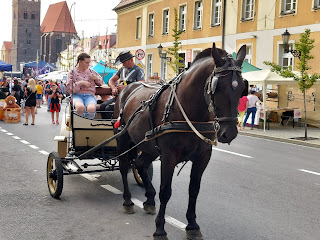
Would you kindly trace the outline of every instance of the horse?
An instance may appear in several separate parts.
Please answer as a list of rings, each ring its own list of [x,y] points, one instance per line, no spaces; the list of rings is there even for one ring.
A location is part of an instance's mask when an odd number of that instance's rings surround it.
[[[189,200],[186,216],[188,223],[186,229],[187,239],[202,239],[202,234],[196,220],[196,203],[200,187],[201,178],[211,156],[213,139],[217,138],[218,142],[229,144],[237,135],[237,109],[239,100],[245,89],[245,83],[241,76],[241,66],[246,54],[246,45],[242,46],[239,50],[235,60],[223,50],[215,47],[215,42],[212,47],[200,52],[193,61],[189,69],[181,74],[178,79],[160,90],[140,82],[130,84],[120,93],[115,104],[114,119],[119,119],[120,129],[115,129],[116,134],[125,126],[127,131],[117,138],[117,152],[124,155],[119,157],[120,171],[122,176],[123,186],[124,211],[129,214],[134,213],[134,204],[131,200],[131,195],[128,185],[127,175],[132,159],[135,158],[135,165],[144,183],[146,200],[143,204],[145,211],[150,214],[156,214],[155,199],[156,192],[148,176],[148,167],[159,155],[161,162],[161,180],[159,196],[160,200],[160,207],[155,220],[156,230],[153,235],[155,239],[167,239],[167,234],[164,228],[166,206],[172,194],[172,178],[176,164],[192,160],[189,188]],[[204,138],[197,136],[187,122],[186,117],[196,130],[200,128],[199,132]],[[150,99],[156,99],[149,105]],[[146,133],[150,135],[146,142]]]

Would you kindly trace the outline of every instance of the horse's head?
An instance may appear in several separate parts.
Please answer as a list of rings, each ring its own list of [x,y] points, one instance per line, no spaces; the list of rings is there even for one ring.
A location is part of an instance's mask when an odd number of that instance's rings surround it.
[[[236,61],[231,57],[221,57],[218,50],[215,47],[214,43],[211,52],[211,53],[216,65],[213,72],[207,82],[207,93],[212,102],[212,109],[215,116],[220,125],[220,129],[218,132],[218,141],[224,143],[229,143],[236,137],[238,132],[237,127],[237,115],[238,111],[237,109],[240,97],[245,94],[247,85],[241,75],[241,66],[246,54],[246,47],[245,45],[241,47],[237,54]]]

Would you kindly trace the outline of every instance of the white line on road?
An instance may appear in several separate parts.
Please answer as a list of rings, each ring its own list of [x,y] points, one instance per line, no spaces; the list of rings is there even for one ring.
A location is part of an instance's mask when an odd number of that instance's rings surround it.
[[[317,175],[319,175],[320,177],[320,173],[307,170],[303,169],[297,169],[300,171],[312,174]]]
[[[98,181],[98,180],[95,176],[85,173],[84,174],[80,174],[80,175],[90,181]]]
[[[239,156],[246,158],[254,158],[251,156],[246,155],[233,152],[221,149],[215,147],[211,148],[214,150],[223,152]]]
[[[1,129],[2,132],[6,133],[7,131],[5,129]]]
[[[34,145],[30,145],[28,146],[34,149],[37,149],[40,148]]]
[[[49,155],[49,153],[43,150],[40,150],[39,152],[44,155]]]
[[[12,136],[13,138],[18,140],[22,138],[19,137],[17,136]]]
[[[14,135],[14,134],[7,132],[6,134],[10,136]]]
[[[184,231],[187,225],[170,216],[166,215],[165,216],[166,222]],[[101,187],[115,194],[122,194],[122,191],[121,191],[114,187],[110,185],[101,185]],[[131,198],[132,202],[138,207],[142,209],[143,209],[143,202],[135,198]]]
[[[122,191],[118,190],[119,189],[112,187],[114,186],[108,185],[101,185],[101,187],[113,193],[118,195],[122,194]]]
[[[19,140],[23,143],[26,144],[30,144],[28,141],[24,140]]]

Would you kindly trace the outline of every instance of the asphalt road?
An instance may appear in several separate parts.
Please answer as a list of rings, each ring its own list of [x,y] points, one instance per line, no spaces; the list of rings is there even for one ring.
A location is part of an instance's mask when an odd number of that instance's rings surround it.
[[[319,239],[320,211],[318,205],[320,201],[319,193],[320,185],[320,149],[300,146],[239,135],[230,145],[219,144],[213,151],[211,162],[204,174],[197,207],[197,219],[205,239],[215,240],[300,239],[306,240]],[[0,184],[0,240],[39,239],[105,239],[116,240],[120,239],[131,240],[153,239],[152,235],[155,229],[154,216],[146,215],[142,209],[137,206],[135,215],[125,215],[122,210],[122,195],[106,189],[112,187],[122,191],[121,175],[119,171],[79,176],[65,176],[63,193],[60,200],[53,199],[49,194],[46,181],[46,170],[47,152],[56,151],[56,144],[53,140],[54,136],[59,134],[59,126],[53,125],[47,112],[42,107],[36,116],[36,126],[22,126],[23,122],[16,124],[0,123]],[[168,222],[165,226],[170,240],[186,239],[183,228],[187,222],[185,216],[187,207],[189,175],[191,165],[189,162],[182,170],[179,176],[174,175],[173,186],[173,193],[167,208]],[[138,205],[145,200],[143,188],[137,186],[131,173],[129,180],[132,196]],[[160,161],[155,161],[153,185],[159,190],[159,171]],[[176,173],[181,169],[178,165]],[[157,208],[159,202],[157,197]]]

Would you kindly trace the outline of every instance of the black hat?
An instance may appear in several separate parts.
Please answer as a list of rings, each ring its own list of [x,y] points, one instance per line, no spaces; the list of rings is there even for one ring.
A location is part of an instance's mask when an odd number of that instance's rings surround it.
[[[124,51],[120,53],[118,57],[117,57],[115,61],[115,65],[117,65],[121,63],[123,63],[128,60],[134,57],[130,51]]]

